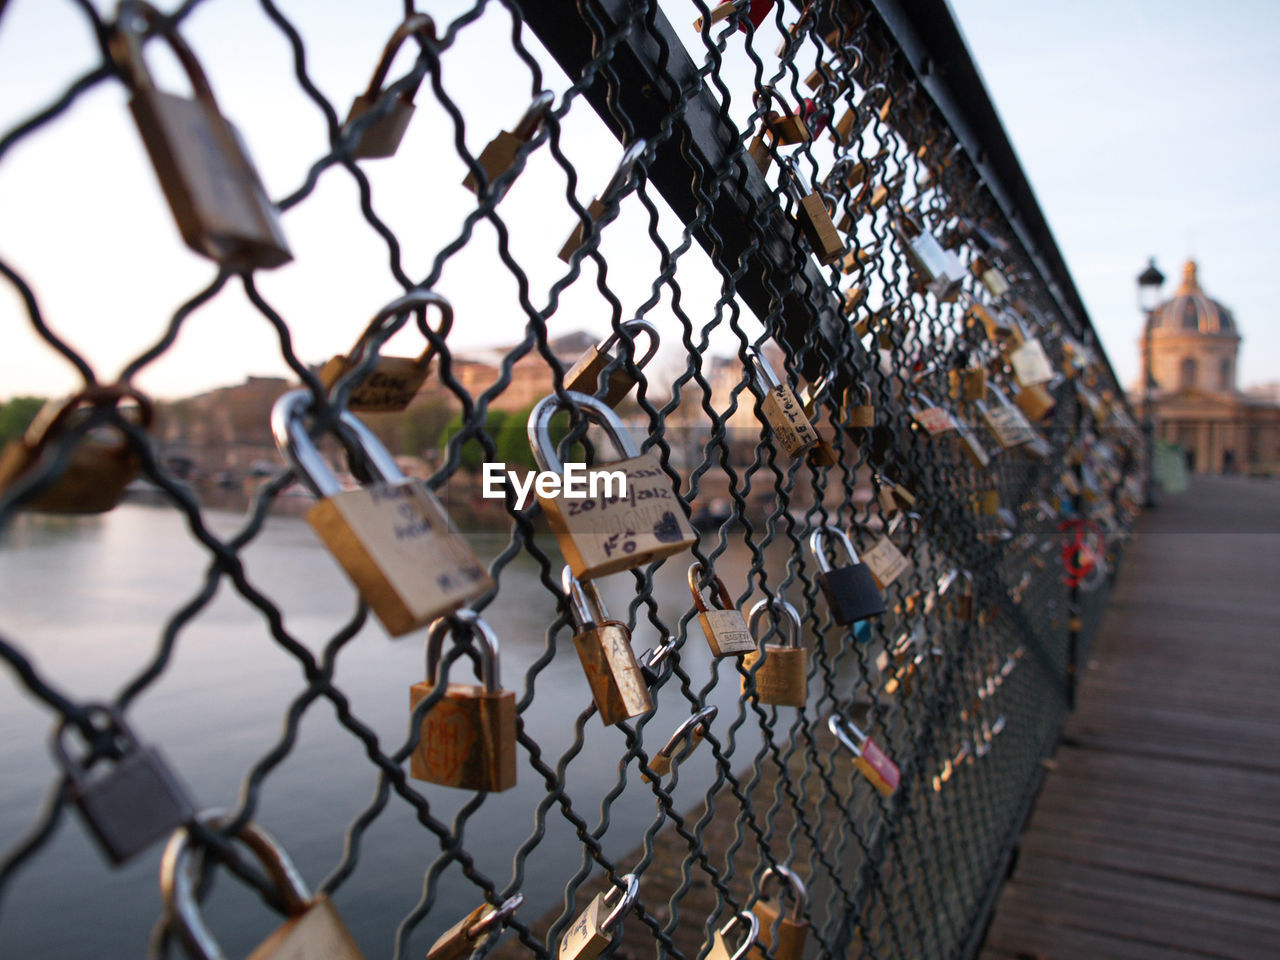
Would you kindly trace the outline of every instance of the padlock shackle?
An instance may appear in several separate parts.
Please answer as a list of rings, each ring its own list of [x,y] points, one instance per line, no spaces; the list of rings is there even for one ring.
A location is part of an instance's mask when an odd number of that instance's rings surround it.
[[[76,725],[73,718],[67,716],[58,725],[51,736],[50,746],[55,758],[73,785],[79,787],[83,787],[87,765],[85,761],[93,757],[92,744],[89,755],[84,760],[74,761],[70,758],[65,739],[67,731]],[[89,703],[82,706],[88,720],[92,725],[92,717],[99,714],[105,716],[110,725],[102,732],[123,740],[125,744],[136,750],[140,745],[138,739],[120,711],[114,707],[104,703]]]
[[[184,826],[175,831],[163,853],[160,871],[160,885],[169,926],[191,954],[204,960],[225,960],[225,956],[204,921],[195,892],[196,876],[203,864],[203,851],[196,850],[190,828]],[[309,910],[314,900],[284,848],[259,824],[250,821],[243,826],[233,839],[241,841],[261,864],[274,884],[290,916],[298,916]],[[196,820],[208,830],[221,830],[236,818],[223,810],[213,809],[196,814]]]
[[[298,389],[283,394],[272,407],[271,428],[277,445],[298,478],[323,499],[342,493],[342,486],[311,438],[304,420],[306,412],[313,407],[313,396],[308,389]],[[368,427],[351,412],[344,409],[340,415],[341,422],[354,436],[354,448],[339,431],[334,431],[349,457],[358,453],[380,481],[389,484],[403,483],[407,480],[392,456]]]
[[[482,914],[463,928],[462,935],[468,940],[474,942],[491,933],[494,929],[503,925],[515,914],[519,907],[523,905],[525,899],[522,893],[517,893],[498,906],[487,903],[481,908]]]
[[[719,928],[718,933],[722,939],[727,937],[728,932],[735,926],[741,923],[747,925],[747,934],[739,946],[730,953],[729,960],[740,960],[755,944],[759,934],[760,922],[758,917],[751,911],[744,910],[732,916],[724,925]]]
[[[550,422],[558,412],[575,407],[587,420],[600,426],[611,440],[621,459],[630,459],[639,456],[639,452],[630,438],[617,414],[603,401],[576,391],[565,391],[565,402],[554,394],[544,397],[531,411],[527,425],[527,436],[536,462],[541,470],[562,474],[564,467],[550,435]]]
[[[475,671],[486,693],[497,693],[501,691],[500,679],[499,646],[496,633],[476,611],[467,606],[447,616],[436,619],[429,627],[425,658],[427,681],[434,687],[439,686],[444,678],[440,677],[444,636],[452,632],[453,627],[460,626],[466,629],[471,637],[479,640],[479,662]]]
[[[512,132],[513,136],[526,142],[534,138],[544,122],[547,113],[554,100],[554,93],[548,89],[537,94]]]
[[[639,138],[626,147],[616,170],[598,199],[602,203],[606,205],[612,205],[618,200],[618,196],[624,191],[634,176],[637,163],[647,147],[647,140]]]
[[[645,651],[637,660],[641,660],[640,666],[655,672],[676,648],[677,644],[673,637],[668,637],[666,641]]]
[[[801,618],[795,607],[780,596],[766,596],[755,603],[750,609],[748,616],[748,629],[754,639],[762,641],[757,631],[757,626],[767,613],[771,618],[777,632],[786,638],[780,646],[795,648],[802,648],[803,630]],[[781,626],[784,621],[787,625],[785,629]]]
[[[833,569],[826,555],[826,537],[831,536],[837,539],[844,547],[850,558],[851,565],[856,565],[860,563],[854,544],[847,533],[839,527],[833,524],[827,524],[815,528],[810,536],[809,545],[820,572],[829,573]]]
[[[709,612],[704,595],[698,584],[706,573],[701,561],[696,561],[690,565],[688,572],[688,582],[696,609],[701,615]],[[731,610],[735,609],[730,595],[724,583],[716,574],[712,573],[709,578],[708,586],[712,588],[713,593],[712,602],[716,609],[723,610]]]
[[[47,401],[40,409],[23,434],[23,442],[38,454],[50,439],[59,436],[67,427],[68,421],[85,405],[97,408],[118,407],[121,400],[131,398],[137,405],[137,425],[145,431],[150,428],[154,415],[154,407],[149,397],[128,384],[117,383],[108,385],[100,384],[87,385],[76,393],[64,398]],[[127,440],[123,440],[122,447],[127,446]]]
[[[578,629],[584,630],[607,621],[609,617],[604,602],[594,581],[588,580],[584,583],[574,575],[570,566],[566,564],[562,570],[561,582],[563,590],[568,596],[573,617]]]
[[[767,394],[783,384],[761,351],[755,346],[749,346],[744,349],[744,355],[752,373],[753,378],[763,393]]]
[[[605,893],[602,899],[602,904],[609,905],[612,898],[618,898],[618,903],[612,906],[609,913],[599,925],[599,931],[608,931],[620,922],[625,914],[632,906],[638,894],[638,878],[633,874],[627,874],[620,877],[623,887],[615,886]]]
[[[805,912],[807,905],[807,891],[803,882],[797,874],[788,867],[782,865],[766,868],[761,877],[760,884],[760,893],[762,897],[768,897],[772,882],[776,880],[790,891],[793,903],[792,920],[796,922],[803,922]]]
[[[418,326],[427,340],[427,346],[417,361],[418,369],[425,369],[436,352],[436,346],[431,336],[443,339],[449,335],[453,322],[454,314],[452,306],[446,298],[432,290],[424,288],[415,288],[384,306],[372,319],[348,355],[349,361],[354,368],[362,365],[372,353],[376,353],[387,340],[404,326],[412,312],[419,308],[423,308],[423,316],[419,318]],[[435,307],[440,313],[439,327],[431,331],[426,320],[426,307]]]
[[[114,63],[125,82],[135,94],[140,90],[156,90],[154,82],[142,56],[142,46],[146,38],[144,32],[167,18],[146,0],[122,0],[108,40],[108,48]],[[217,103],[206,75],[198,59],[177,30],[167,29],[157,35],[168,45],[177,58],[188,78],[195,98],[206,102],[216,110]]]
[[[384,48],[364,96],[371,101],[380,96],[391,66],[403,42],[411,36],[415,37],[425,46],[428,42],[435,43],[436,33],[434,22],[428,14],[415,12],[407,16],[393,33]],[[421,79],[410,88],[399,94],[399,99],[412,105],[421,82]]]
[[[841,744],[852,753],[855,758],[861,758],[863,754],[863,749],[869,737],[857,724],[844,713],[837,710],[828,717],[828,728]],[[857,704],[850,704],[849,710],[857,710]]]
[[[808,179],[800,169],[795,157],[786,157],[781,160],[782,167],[786,172],[786,188],[791,194],[793,199],[798,203],[814,191]]]
[[[667,743],[654,755],[654,759],[667,757],[671,762],[671,769],[674,770],[678,761],[690,751],[709,731],[709,725],[717,715],[719,709],[714,705],[709,705],[697,711],[681,723],[672,734]],[[673,755],[677,747],[688,740],[688,746],[678,755]]]
[[[770,104],[775,103],[782,108],[783,118],[791,118],[796,116],[786,99],[777,92],[775,85],[769,84],[757,89],[753,92],[753,111],[760,111],[763,107],[766,113],[761,118],[767,123],[767,114]]]
[[[634,360],[635,367],[643,369],[657,352],[660,342],[660,335],[655,325],[646,319],[636,318],[620,325],[634,340],[636,335],[641,332],[647,334],[648,346],[645,353]],[[601,353],[607,353],[609,349],[621,339],[619,331],[614,331],[604,340],[599,343],[596,349]]]

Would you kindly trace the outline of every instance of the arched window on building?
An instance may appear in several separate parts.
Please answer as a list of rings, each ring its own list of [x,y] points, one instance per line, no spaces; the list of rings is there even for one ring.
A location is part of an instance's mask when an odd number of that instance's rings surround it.
[[[1180,385],[1182,389],[1189,389],[1194,387],[1196,382],[1197,365],[1195,358],[1187,357],[1182,360],[1180,370]]]
[[[1231,361],[1228,357],[1220,360],[1219,374],[1220,372],[1220,389],[1228,392],[1231,388]]]

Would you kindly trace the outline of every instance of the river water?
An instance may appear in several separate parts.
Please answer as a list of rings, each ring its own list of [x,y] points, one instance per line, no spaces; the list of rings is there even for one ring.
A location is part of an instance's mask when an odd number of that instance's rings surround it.
[[[0,537],[0,632],[26,654],[43,677],[75,699],[109,699],[153,659],[166,624],[201,589],[209,559],[172,509],[129,503],[93,519],[18,516]],[[160,747],[200,807],[235,806],[249,769],[278,743],[288,707],[304,685],[300,664],[274,642],[263,617],[224,580],[213,602],[180,630],[171,662],[128,715],[141,740]],[[108,868],[75,814],[63,818],[52,839],[19,872],[0,900],[0,955],[33,957],[139,957],[161,904],[157,880],[161,843],[122,869]],[[341,861],[345,830],[374,798],[378,777],[360,742],[336,721],[331,703],[319,699],[307,709],[291,751],[266,777],[255,817],[280,839],[311,886],[317,884]],[[368,957],[394,955],[395,928],[424,898],[424,878],[441,845],[396,796],[361,839],[356,871],[337,891],[335,902]],[[281,608],[288,630],[315,653],[355,610],[354,592],[304,520],[274,516],[242,555],[250,581]],[[371,617],[337,658],[336,683],[388,754],[402,743],[407,730],[408,687],[423,678],[424,632],[392,642]],[[8,851],[29,829],[58,775],[48,745],[54,717],[5,670],[0,671],[0,845]],[[554,599],[539,581],[537,565],[524,554],[503,572],[499,598],[485,614],[500,639],[502,680],[520,699],[526,697],[526,669],[545,652],[544,629],[557,615]],[[537,807],[548,787],[520,748],[516,788],[487,797],[465,827],[465,847],[500,890],[512,877],[512,857],[538,827]],[[591,698],[567,632],[562,632],[553,662],[539,673],[523,722],[552,768],[575,738],[575,720]],[[522,914],[528,920],[562,901],[565,882],[583,866],[582,845],[555,805],[545,816],[545,834],[524,865]],[[585,725],[585,745],[564,772],[575,811],[595,829],[605,793],[617,787],[624,735],[593,717]],[[230,879],[218,883],[206,915],[228,956],[245,955],[279,919]],[[436,936],[480,902],[480,894],[454,863],[434,883],[434,906],[405,946],[404,956],[420,957]],[[611,856],[621,856],[638,844],[657,811],[654,799],[633,765],[626,772],[626,788],[612,805],[602,843]],[[731,664],[714,664],[695,622],[680,659],[697,689],[719,676],[709,699],[721,708],[715,728],[722,736],[738,713],[738,681]],[[664,620],[673,626],[691,603],[683,565],[675,561],[658,572],[655,591]],[[666,684],[646,735],[650,753],[691,710],[676,682]],[[712,754],[704,746],[681,769],[677,808],[699,803],[713,774]],[[474,794],[414,781],[436,818],[447,824]],[[717,564],[734,594],[745,581],[750,555],[739,542]],[[634,581],[625,573],[603,582],[605,598],[614,614],[624,614]],[[760,742],[750,713],[736,735],[735,769],[748,765]],[[236,514],[207,512],[206,521],[217,537],[230,538],[244,520]],[[468,536],[486,561],[505,545],[505,536]],[[658,642],[655,628],[644,623],[633,640],[637,652]],[[787,547],[781,545],[769,564],[771,577],[782,573]],[[560,556],[548,536],[547,553]]]

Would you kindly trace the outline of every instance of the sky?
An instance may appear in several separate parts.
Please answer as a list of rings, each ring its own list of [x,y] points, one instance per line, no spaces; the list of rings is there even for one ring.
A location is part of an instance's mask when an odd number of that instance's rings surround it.
[[[1186,255],[1196,256],[1206,291],[1233,308],[1244,336],[1240,383],[1280,380],[1280,335],[1272,321],[1271,265],[1280,191],[1271,174],[1280,104],[1280,4],[1224,2],[1212,6],[1168,0],[1010,4],[1005,0],[952,0],[954,11],[1120,379],[1130,382],[1136,374],[1140,328],[1134,279],[1152,254],[1174,287]],[[105,380],[163,336],[177,307],[213,279],[214,265],[183,248],[131,119],[123,87],[109,81],[95,87],[62,116],[0,157],[0,256],[31,284],[46,322],[88,357]],[[438,252],[453,240],[476,199],[458,185],[466,171],[451,144],[458,132],[474,154],[501,128],[511,129],[533,95],[532,75],[510,49],[511,20],[492,3],[481,19],[461,31],[440,80],[469,122],[460,133],[426,87],[397,157],[365,163],[375,209],[401,241],[404,270],[416,280],[428,275]],[[361,218],[355,181],[341,168],[323,172],[310,196],[282,218],[295,262],[256,277],[261,293],[289,324],[294,348],[309,363],[346,351],[378,308],[399,293],[386,246]],[[296,84],[290,47],[253,0],[206,0],[191,15],[183,31],[205,67],[223,112],[238,126],[272,197],[298,191],[327,142],[323,116]],[[186,319],[174,347],[140,374],[139,386],[159,397],[180,397],[257,375],[287,375],[276,333],[234,284]],[[33,114],[97,62],[93,38],[71,0],[11,0],[0,19],[0,132]],[[341,115],[363,88],[402,9],[401,0],[279,0],[305,39],[308,74]],[[659,268],[643,208],[632,195],[601,240],[615,303],[599,293],[594,266],[557,296],[551,335],[584,329],[604,336],[615,312],[629,314],[648,298]],[[497,259],[497,232],[482,222],[463,252],[446,260],[436,286],[455,306],[450,344],[462,350],[516,341],[527,323],[516,281]],[[574,224],[564,175],[543,147],[498,208],[510,230],[510,251],[529,276],[529,303],[541,310],[565,269],[554,255]],[[78,385],[75,370],[32,336],[25,306],[10,285],[0,279],[0,396],[67,393]],[[575,193],[584,206],[601,188],[622,151],[585,103],[577,102],[564,122],[562,149],[582,174]],[[697,248],[679,261],[680,306],[693,317],[720,320],[711,349],[734,345],[716,309],[719,279]],[[737,42],[726,51],[724,75],[731,90],[750,89],[750,64]],[[146,57],[162,89],[183,89],[175,61],[151,43]],[[570,83],[528,39],[557,98]],[[423,345],[407,330],[392,342],[400,355],[417,355]],[[443,22],[470,2],[435,0],[428,6]],[[672,247],[680,240],[680,224],[664,213],[657,229]],[[670,291],[663,291],[651,320],[670,330]],[[658,359],[682,365],[679,338],[669,337]],[[663,0],[678,28],[688,10],[682,0]],[[756,46],[772,51],[777,42],[765,24]],[[740,122],[751,100],[739,95],[730,110]],[[411,48],[395,62],[393,78],[411,65]]]

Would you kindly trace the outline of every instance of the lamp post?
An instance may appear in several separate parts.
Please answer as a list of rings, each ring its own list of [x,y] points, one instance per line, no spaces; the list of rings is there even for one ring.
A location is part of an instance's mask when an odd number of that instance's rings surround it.
[[[1144,507],[1149,508],[1155,507],[1153,470],[1154,464],[1154,433],[1153,388],[1157,385],[1151,370],[1152,321],[1154,312],[1159,303],[1160,293],[1165,277],[1158,269],[1152,256],[1147,266],[1137,277],[1139,307],[1145,318],[1143,345],[1143,418],[1142,427],[1146,449],[1147,473],[1145,483]]]

